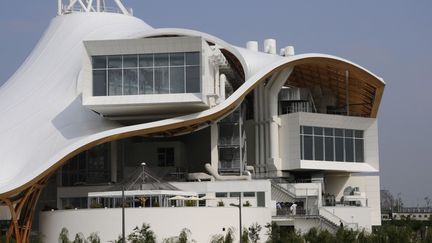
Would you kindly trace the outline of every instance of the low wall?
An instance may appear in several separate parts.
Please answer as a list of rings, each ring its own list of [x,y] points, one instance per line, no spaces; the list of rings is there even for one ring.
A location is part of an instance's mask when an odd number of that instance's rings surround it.
[[[191,230],[193,239],[200,243],[209,242],[212,235],[226,233],[221,230],[224,228],[234,227],[236,240],[238,241],[239,215],[238,209],[233,207],[186,207],[174,208],[129,208],[125,210],[126,228],[126,236],[130,233],[135,226],[140,226],[144,223],[148,223],[157,236],[157,242],[161,242],[165,238],[177,236],[183,228],[187,228]],[[87,237],[93,232],[97,232],[101,239],[101,243],[116,240],[121,233],[122,226],[121,209],[117,208],[115,209],[92,209],[70,210],[62,210],[43,212],[40,215],[40,231],[44,238],[44,242],[57,242],[61,229],[65,226],[69,231],[69,238],[73,239],[76,233],[81,232]],[[256,222],[262,226],[261,239],[266,239],[265,230],[264,226],[271,221],[271,211],[267,208],[249,208],[242,208],[242,215],[243,227],[247,227]]]

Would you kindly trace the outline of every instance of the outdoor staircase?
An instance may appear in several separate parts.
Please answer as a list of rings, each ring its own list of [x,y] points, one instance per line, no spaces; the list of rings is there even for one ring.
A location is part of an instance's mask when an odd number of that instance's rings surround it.
[[[271,196],[272,200],[279,202],[291,202],[291,203],[295,202],[296,195],[291,192],[285,188],[281,186],[276,182],[275,181],[271,181]]]

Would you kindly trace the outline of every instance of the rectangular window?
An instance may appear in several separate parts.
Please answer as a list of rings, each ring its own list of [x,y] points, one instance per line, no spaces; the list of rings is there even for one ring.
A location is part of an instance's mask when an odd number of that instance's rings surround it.
[[[107,83],[106,70],[93,70],[93,96],[106,96],[107,92]]]
[[[314,136],[314,160],[324,160],[324,150],[323,141],[323,137],[319,136]]]
[[[113,70],[108,70],[108,88],[109,86],[108,95],[111,96],[115,96],[122,95],[122,70],[120,69],[111,69]]]
[[[335,161],[338,161],[343,162],[344,160],[344,142],[343,138],[337,137],[335,139]]]
[[[304,159],[307,160],[313,160],[313,137],[311,136],[306,136],[306,134],[303,138],[304,142],[304,148],[303,146],[304,152]]]
[[[334,161],[334,137],[325,137],[325,160],[328,161]]]
[[[243,192],[243,197],[255,197],[255,192]]]
[[[200,91],[200,67],[198,66],[189,66],[187,67],[186,68],[186,93],[199,93]]]
[[[138,82],[137,77],[138,79],[137,70],[135,69],[125,69],[124,72],[124,95],[137,95],[138,93]]]
[[[175,165],[174,150],[174,148],[158,148],[158,165],[161,167],[170,167]]]
[[[227,197],[227,193],[225,192],[216,192],[215,194],[216,198],[226,198]]]
[[[154,92],[153,70],[152,68],[151,68],[141,68],[139,72],[139,94],[153,94]]]
[[[169,92],[169,71],[168,67],[163,67],[159,68],[155,68],[154,71],[154,77],[155,93],[158,94],[168,94]]]
[[[353,139],[351,138],[345,138],[345,161],[350,162],[354,162],[354,150]]]
[[[200,52],[192,52],[186,53],[182,52],[180,53],[165,53],[109,56],[92,56],[93,74],[93,96],[133,95],[156,94],[201,93],[201,77]]]
[[[355,139],[355,157],[356,157],[355,161],[358,162],[364,162],[364,140],[362,139]]]
[[[230,192],[230,194],[229,194],[231,198],[238,198],[240,196],[240,192]]]

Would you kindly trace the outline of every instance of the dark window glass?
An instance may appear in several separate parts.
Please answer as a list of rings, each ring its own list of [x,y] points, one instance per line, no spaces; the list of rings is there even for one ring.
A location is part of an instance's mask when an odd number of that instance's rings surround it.
[[[227,193],[225,192],[216,192],[215,195],[217,198],[226,198],[227,197]]]
[[[139,61],[140,67],[153,67],[153,54],[147,54],[145,55],[140,55],[139,57]]]
[[[126,68],[133,68],[138,66],[138,60],[137,55],[128,55],[123,57],[123,67]]]
[[[109,95],[111,96],[122,95],[122,70],[109,70],[108,73],[108,77]]]
[[[344,136],[343,131],[343,129],[337,129],[337,128],[333,131],[335,132],[335,136],[343,137]]]
[[[184,71],[184,67],[170,67],[170,93],[184,93],[185,91],[185,85],[184,78],[185,74]]]
[[[200,91],[200,67],[186,67],[186,93],[199,93]]]
[[[186,53],[186,65],[200,65],[200,53],[198,52],[189,52],[191,53]]]
[[[345,161],[350,162],[354,162],[354,152],[353,139],[351,138],[345,138]]]
[[[230,197],[233,197],[238,198],[240,196],[240,192],[230,192]]]
[[[344,161],[344,142],[343,138],[336,137],[335,140],[335,161]]]
[[[349,129],[346,129],[345,132],[345,137],[353,137],[354,133],[353,134],[353,130]]]
[[[93,57],[92,58],[92,63],[93,69],[105,69],[107,67],[106,56],[95,56]]]
[[[169,62],[168,59],[169,61],[169,55],[167,54],[155,54],[154,57],[154,66],[168,66]]]
[[[265,192],[257,192],[257,207],[263,207],[267,206],[265,204]]]
[[[325,128],[324,130],[324,134],[327,136],[334,136],[334,132],[333,134],[334,129],[332,128]]]
[[[312,134],[312,127],[306,126],[304,126],[303,129],[304,134]]]
[[[364,162],[364,143],[363,139],[356,139],[355,142],[355,152],[356,162]]]
[[[155,93],[158,94],[168,94],[169,92],[169,71],[168,67],[165,67],[161,68],[155,68],[154,71],[154,77]]]
[[[304,159],[304,155],[303,151],[304,141],[303,137],[305,136],[301,135],[300,138],[300,156],[302,160]]]
[[[355,130],[355,137],[358,138],[363,138],[363,131],[361,130]]]
[[[184,66],[185,62],[185,57],[184,53],[171,53],[170,56],[170,65],[173,66]]]
[[[313,141],[312,136],[309,136],[305,135],[303,139],[304,139],[304,159],[307,160],[313,160]]]
[[[122,56],[108,56],[108,68],[122,68]]]
[[[137,95],[138,93],[138,77],[137,70],[135,69],[125,69],[124,72],[124,95]]]
[[[314,151],[315,155],[314,160],[322,160],[324,159],[323,150],[323,137],[318,136],[314,136],[314,143],[315,149]]]
[[[315,127],[313,128],[314,132],[314,135],[323,135],[323,128],[319,127]]]
[[[158,165],[162,167],[165,167],[174,166],[174,148],[158,148]]]
[[[255,197],[255,192],[243,192],[243,197]]]
[[[151,68],[142,68],[141,70],[140,68],[139,81],[139,93],[142,94],[153,94],[153,69]]]
[[[334,161],[334,138],[332,137],[325,137],[325,160],[328,161]]]
[[[106,96],[107,91],[106,87],[107,83],[106,74],[106,70],[94,70],[93,73],[93,96]]]

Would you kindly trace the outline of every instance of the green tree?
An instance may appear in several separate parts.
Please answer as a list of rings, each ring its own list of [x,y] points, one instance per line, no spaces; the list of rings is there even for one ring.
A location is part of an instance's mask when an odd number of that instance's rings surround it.
[[[89,237],[87,237],[87,239],[88,243],[99,243],[101,242],[100,238],[96,232],[92,232],[94,233],[91,233]]]
[[[250,243],[249,237],[249,233],[248,229],[244,227],[243,229],[242,236],[242,243]]]
[[[77,233],[75,236],[75,238],[73,242],[74,243],[86,243],[84,235],[81,233]]]
[[[68,229],[64,227],[63,229],[62,227],[58,240],[59,243],[70,243],[69,237],[69,233]]]
[[[155,243],[156,241],[156,237],[154,233],[150,228],[150,225],[143,223],[143,224],[140,229],[138,226],[134,228],[132,233],[128,235],[127,239],[132,243]]]
[[[253,223],[249,228],[249,233],[248,233],[251,243],[258,243],[260,239],[260,233],[262,229],[261,225],[257,224],[259,223]]]

